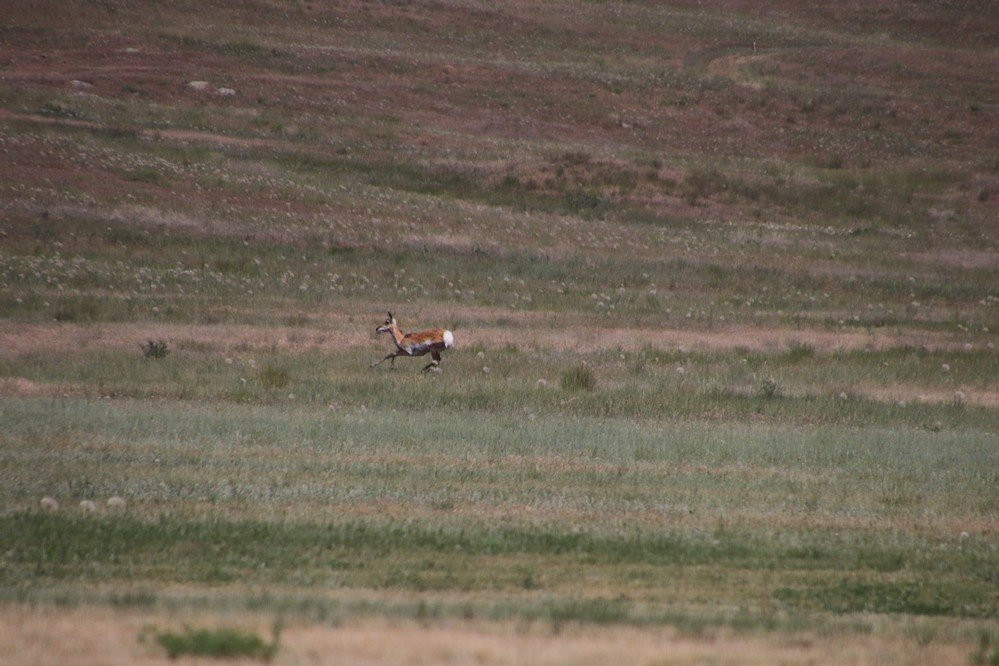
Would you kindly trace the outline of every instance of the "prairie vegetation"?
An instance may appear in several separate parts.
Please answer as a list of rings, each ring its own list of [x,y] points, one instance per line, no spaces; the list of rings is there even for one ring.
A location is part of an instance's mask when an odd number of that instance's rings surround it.
[[[999,446],[999,223],[998,13],[990,4],[692,3],[459,2],[440,3],[25,3],[4,8],[0,61],[0,649],[16,663],[166,661],[172,655],[245,655],[281,663],[674,663],[995,663],[999,638]],[[407,329],[445,325],[457,338],[438,375],[422,376],[416,361],[370,370],[386,349],[373,330],[389,308]]]

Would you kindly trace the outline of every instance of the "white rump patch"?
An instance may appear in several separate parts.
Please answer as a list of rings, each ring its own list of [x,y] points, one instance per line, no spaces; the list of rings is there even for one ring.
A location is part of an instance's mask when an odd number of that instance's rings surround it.
[[[448,330],[445,330],[443,336],[444,342],[445,344],[445,348],[449,348],[453,347],[454,343],[454,337],[452,332]]]

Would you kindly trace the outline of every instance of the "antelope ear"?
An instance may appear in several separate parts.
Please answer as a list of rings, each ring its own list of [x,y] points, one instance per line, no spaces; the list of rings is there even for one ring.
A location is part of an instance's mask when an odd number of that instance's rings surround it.
[[[390,320],[395,318],[394,317],[393,315],[390,311],[386,314],[388,314],[388,317]]]

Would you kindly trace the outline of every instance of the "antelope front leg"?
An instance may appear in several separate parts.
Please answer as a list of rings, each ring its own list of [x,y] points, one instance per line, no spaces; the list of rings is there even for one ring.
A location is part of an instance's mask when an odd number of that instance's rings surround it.
[[[391,366],[394,367],[394,359],[400,354],[397,352],[387,354],[384,358],[377,362],[373,363],[370,367],[375,367],[380,364],[387,360],[391,359]]]

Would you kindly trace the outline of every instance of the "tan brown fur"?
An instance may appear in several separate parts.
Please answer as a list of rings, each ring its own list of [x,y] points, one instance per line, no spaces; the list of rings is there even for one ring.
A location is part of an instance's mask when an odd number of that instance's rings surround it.
[[[391,334],[398,350],[391,353],[372,365],[373,368],[386,360],[391,360],[390,366],[394,367],[394,359],[399,356],[405,356],[416,357],[430,354],[433,360],[422,371],[438,369],[441,359],[441,352],[453,346],[453,334],[448,330],[440,328],[410,333],[404,333],[392,313],[388,311],[388,317],[381,327],[376,328],[376,333],[387,333]]]

